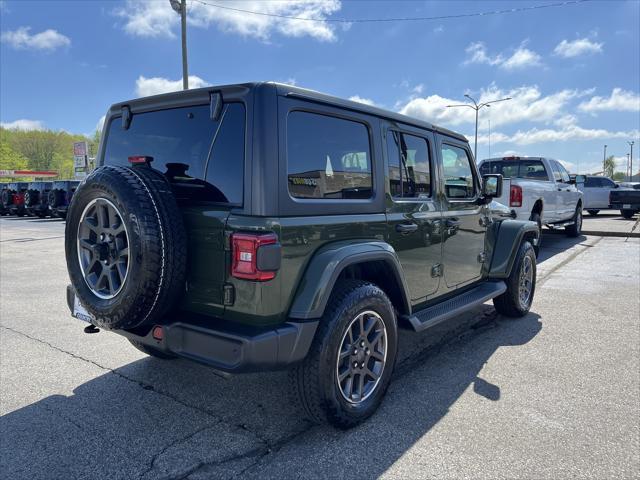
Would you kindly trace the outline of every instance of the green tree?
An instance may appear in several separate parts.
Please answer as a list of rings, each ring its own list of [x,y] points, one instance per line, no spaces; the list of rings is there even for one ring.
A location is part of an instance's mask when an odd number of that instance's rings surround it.
[[[11,147],[5,139],[0,136],[0,170],[23,170],[27,168],[27,159],[11,148]],[[2,177],[0,180],[4,182],[15,181],[14,177]]]
[[[615,160],[613,155],[607,157],[604,162],[604,175],[611,178],[614,174],[614,172],[616,165]]]
[[[615,181],[623,181],[626,179],[626,175],[622,172],[615,172],[611,178]]]

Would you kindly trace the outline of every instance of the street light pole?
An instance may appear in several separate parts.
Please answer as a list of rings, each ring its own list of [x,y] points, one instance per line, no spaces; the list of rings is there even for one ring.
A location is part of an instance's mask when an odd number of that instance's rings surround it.
[[[605,170],[606,156],[606,152],[607,146],[605,143],[604,147],[603,162],[603,171],[602,175],[605,176]]]
[[[473,105],[467,104],[449,105],[445,106],[448,108],[463,107],[467,107],[471,108],[475,110],[475,132],[474,155],[475,160],[477,163],[477,148],[478,128],[478,124],[479,110],[484,107],[490,107],[490,104],[510,100],[513,98],[511,97],[507,97],[502,99],[490,101],[478,104],[476,100],[471,97],[467,94],[463,95],[473,102]]]
[[[186,0],[169,0],[172,8],[181,16],[181,32],[182,54],[183,87],[184,91],[189,89],[188,82],[188,72],[187,49],[187,42],[186,31],[187,27],[186,22]]]

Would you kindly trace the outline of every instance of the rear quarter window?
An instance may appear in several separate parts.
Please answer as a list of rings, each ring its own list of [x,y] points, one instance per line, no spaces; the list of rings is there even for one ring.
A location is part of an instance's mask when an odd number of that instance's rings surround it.
[[[305,199],[367,199],[372,197],[373,192],[372,169],[369,131],[366,125],[355,121],[324,115],[301,111],[292,111],[287,118],[287,178],[289,194],[294,198]]]

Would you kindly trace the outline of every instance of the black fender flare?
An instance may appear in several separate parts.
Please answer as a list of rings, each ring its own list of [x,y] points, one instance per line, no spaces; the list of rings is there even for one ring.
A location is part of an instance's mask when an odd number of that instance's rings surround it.
[[[295,295],[289,314],[290,318],[303,320],[320,318],[323,314],[337,279],[345,268],[351,265],[381,260],[394,276],[400,291],[403,313],[411,314],[409,298],[407,294],[408,290],[403,271],[395,251],[389,244],[381,241],[348,241],[346,242],[336,242],[320,248],[310,261]]]
[[[539,232],[537,224],[531,221],[507,219],[503,221],[494,223],[491,229],[486,233],[489,235],[488,244],[492,250],[491,255],[491,261],[488,273],[488,278],[506,278],[510,275],[520,244],[525,237],[538,239]]]

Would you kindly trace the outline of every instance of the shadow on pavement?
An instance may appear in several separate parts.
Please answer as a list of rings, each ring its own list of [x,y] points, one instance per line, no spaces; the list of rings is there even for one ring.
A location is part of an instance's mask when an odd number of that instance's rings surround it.
[[[543,228],[542,241],[542,245],[536,262],[539,264],[585,241],[587,238],[583,235],[576,237],[568,237],[563,231],[553,232]]]
[[[0,417],[0,469],[4,478],[33,480],[43,478],[141,478],[185,478],[190,475],[218,478],[247,474],[262,478],[290,478],[299,476],[344,477],[346,472],[356,473],[360,478],[372,478],[382,474],[448,413],[450,408],[472,383],[475,394],[495,402],[501,399],[501,388],[479,377],[479,373],[492,355],[501,347],[523,345],[536,336],[543,326],[534,313],[517,320],[501,319],[490,306],[483,306],[468,315],[419,335],[402,331],[400,339],[400,359],[388,395],[379,412],[363,425],[346,432],[323,426],[314,427],[304,420],[290,399],[287,372],[242,375],[224,378],[211,369],[180,360],[168,361],[146,358],[108,372],[76,387],[70,395],[54,395]],[[313,470],[300,470],[296,462],[280,462],[290,449]],[[367,457],[376,461],[361,462],[361,454],[349,448],[356,443],[367,448]],[[85,371],[97,367],[106,370],[88,359],[83,363],[73,362]],[[294,441],[300,434],[305,434],[305,442]]]

